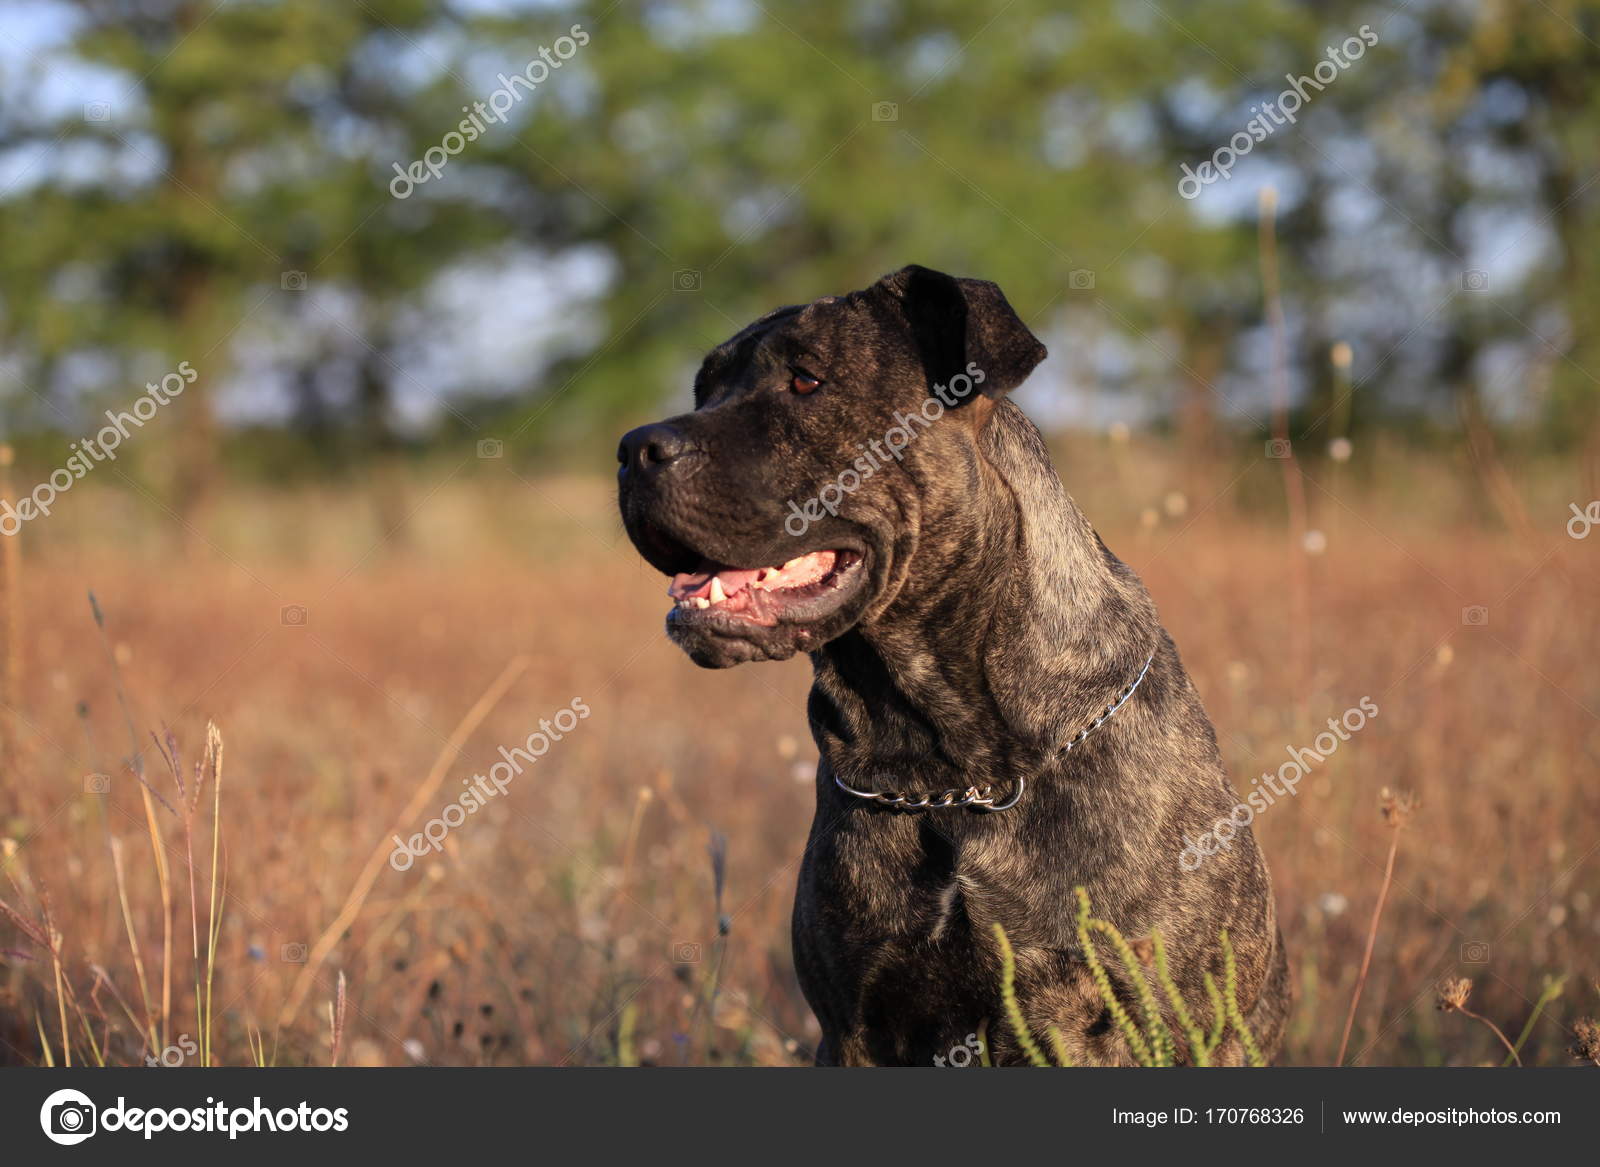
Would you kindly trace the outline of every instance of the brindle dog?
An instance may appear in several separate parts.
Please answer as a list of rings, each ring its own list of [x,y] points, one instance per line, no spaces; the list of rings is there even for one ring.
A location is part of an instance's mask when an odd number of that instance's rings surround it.
[[[807,713],[819,751],[817,807],[799,878],[792,935],[799,981],[820,1022],[819,1064],[932,1064],[985,1024],[996,1064],[1024,1060],[1001,1014],[997,921],[1016,948],[1018,997],[1035,1035],[1057,1026],[1074,1064],[1127,1064],[1132,1056],[1094,985],[1076,936],[1074,887],[1087,888],[1095,913],[1137,940],[1160,930],[1176,983],[1204,1026],[1213,1015],[1201,974],[1222,980],[1218,930],[1227,928],[1238,959],[1238,1000],[1267,1056],[1277,1049],[1289,1005],[1288,978],[1268,872],[1247,828],[1191,871],[1180,861],[1187,844],[1235,806],[1207,715],[1141,581],[1104,544],[1059,482],[1038,431],[1006,396],[1046,355],[995,284],[908,266],[862,291],[770,312],[709,353],[694,382],[695,411],[629,432],[620,443],[620,506],[628,533],[643,557],[672,578],[668,635],[706,668],[811,654],[815,679]],[[1125,968],[1108,959],[1118,997],[1139,1017]],[[1243,1050],[1230,1036],[1213,1061],[1240,1062]]]

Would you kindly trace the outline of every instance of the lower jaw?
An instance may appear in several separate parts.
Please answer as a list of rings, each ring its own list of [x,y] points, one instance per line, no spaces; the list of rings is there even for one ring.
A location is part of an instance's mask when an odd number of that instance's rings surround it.
[[[771,626],[756,625],[740,617],[696,611],[692,617],[681,617],[675,612],[668,617],[666,630],[670,639],[702,667],[723,668],[743,663],[787,660],[798,653],[811,651],[821,646],[821,636],[809,626],[786,624]]]
[[[669,614],[669,624],[705,627],[712,630],[726,630],[736,635],[741,630],[777,629],[781,626],[799,629],[825,621],[849,603],[853,594],[866,583],[867,564],[862,556],[853,553],[848,563],[826,579],[797,595],[781,590],[764,589],[753,584],[718,603],[688,600],[678,602]]]
[[[759,622],[744,614],[722,611],[719,604],[702,609],[694,606],[674,606],[665,623],[669,637],[702,667],[720,668],[748,662],[787,660],[798,653],[817,651],[850,623],[847,612],[860,598],[860,591],[870,585],[866,563],[857,564],[846,584],[848,589],[834,603],[813,612],[769,612],[771,622]]]
[[[780,623],[779,614],[771,600],[763,595],[747,595],[742,592],[719,603],[700,608],[693,601],[677,603],[668,618],[677,621],[701,623],[714,627],[731,627],[774,628]]]
[[[742,631],[757,633],[779,627],[777,619],[763,620],[754,618],[747,614],[724,611],[716,607],[701,609],[691,607],[675,606],[667,617],[670,626],[686,629],[704,629],[710,631],[725,631],[736,634]]]
[[[702,609],[689,606],[675,606],[668,616],[668,628],[685,632],[694,631],[712,634],[755,639],[771,636],[809,634],[814,626],[824,624],[845,605],[840,605],[812,616],[787,618],[782,611],[725,610],[720,604]]]

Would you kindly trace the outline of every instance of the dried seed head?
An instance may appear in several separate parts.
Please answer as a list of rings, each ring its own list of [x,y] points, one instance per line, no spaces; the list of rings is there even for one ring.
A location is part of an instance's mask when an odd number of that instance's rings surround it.
[[[1402,827],[1421,806],[1421,801],[1410,791],[1393,791],[1385,786],[1380,793],[1380,806],[1386,825],[1396,829]]]
[[[1600,1066],[1600,1024],[1593,1018],[1586,1017],[1579,1020],[1574,1027],[1575,1041],[1570,1050],[1576,1058],[1593,1062]]]
[[[1464,978],[1447,978],[1439,983],[1437,991],[1437,1009],[1446,1012],[1451,1012],[1465,1007],[1472,988],[1471,980]]]

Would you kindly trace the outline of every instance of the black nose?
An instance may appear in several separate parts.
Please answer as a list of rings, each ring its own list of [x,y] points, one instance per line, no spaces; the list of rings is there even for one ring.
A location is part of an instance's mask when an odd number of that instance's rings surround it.
[[[623,436],[618,451],[618,460],[625,470],[649,474],[658,472],[694,449],[693,445],[677,428],[665,423],[655,423],[634,429]]]

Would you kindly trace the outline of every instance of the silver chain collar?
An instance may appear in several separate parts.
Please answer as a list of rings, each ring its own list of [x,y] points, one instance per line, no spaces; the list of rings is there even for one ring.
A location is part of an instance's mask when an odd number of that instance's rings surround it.
[[[968,786],[965,790],[949,789],[935,795],[931,793],[915,798],[902,794],[889,794],[858,790],[848,785],[834,772],[834,783],[844,792],[891,808],[911,811],[976,806],[988,811],[1003,811],[1015,806],[1025,791],[1025,779],[1018,777],[1016,791],[1008,802],[996,803],[992,787]],[[1137,676],[1103,712],[1071,738],[1061,752],[1067,753],[1103,724],[1127,702],[1144,679],[1155,657],[1153,651]]]

